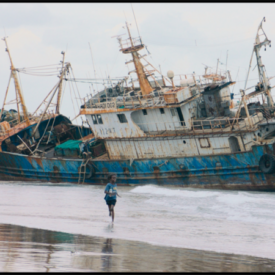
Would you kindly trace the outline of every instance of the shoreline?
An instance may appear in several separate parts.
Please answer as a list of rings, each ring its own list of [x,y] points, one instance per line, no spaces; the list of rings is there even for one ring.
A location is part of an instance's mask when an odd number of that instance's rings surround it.
[[[164,271],[177,272],[181,271],[192,272],[275,272],[275,260],[265,258],[243,255],[184,248],[155,245],[139,241],[125,240],[114,238],[95,237],[79,234],[74,234],[57,231],[32,228],[28,227],[6,224],[0,224],[0,267],[8,255],[15,255],[16,253],[27,260],[28,270],[33,271],[40,271],[45,267],[54,271],[72,270],[77,271],[82,271],[87,270],[112,272],[121,271]],[[28,260],[28,255],[36,255],[39,253],[41,259],[44,254],[44,264],[33,266],[32,261]],[[7,271],[16,271],[12,268]],[[59,268],[56,263],[59,263]]]
[[[220,250],[218,249],[214,250],[196,247],[193,246],[191,247],[172,244],[161,243],[161,244],[153,241],[147,240],[141,240],[138,238],[132,238],[128,237],[128,238],[117,236],[112,237],[111,233],[112,234],[111,230],[109,230],[108,234],[104,235],[89,234],[81,233],[77,230],[71,230],[63,231],[52,229],[46,228],[42,228],[38,226],[32,225],[32,227],[27,226],[19,223],[18,224],[12,223],[0,223],[0,225],[3,224],[14,226],[24,227],[38,230],[42,230],[54,232],[61,232],[65,234],[80,235],[93,238],[109,238],[122,241],[138,242],[154,246],[163,247],[173,248],[178,249],[182,249],[198,251],[203,251],[206,253],[215,253],[232,255],[241,256],[253,257],[261,259],[266,259],[273,260],[275,261],[274,257],[268,255],[263,257],[258,255],[254,253],[246,254],[237,253],[233,252],[229,252],[225,250]],[[111,222],[107,222],[108,226],[106,226],[110,229]],[[116,224],[114,222],[114,228]]]

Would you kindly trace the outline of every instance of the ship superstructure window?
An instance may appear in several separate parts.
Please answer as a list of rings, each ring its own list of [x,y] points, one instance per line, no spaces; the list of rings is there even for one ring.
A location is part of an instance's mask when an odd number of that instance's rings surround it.
[[[102,117],[101,115],[92,115],[93,124],[103,124]]]
[[[165,113],[164,108],[160,108],[160,113],[163,114]]]
[[[126,118],[125,114],[119,114],[117,115],[120,122],[121,123],[127,123],[128,122]]]
[[[143,115],[147,115],[147,110],[145,109],[142,110],[143,114]]]
[[[97,115],[98,122],[99,124],[103,124],[102,117],[101,115]]]
[[[98,124],[97,119],[95,115],[92,115],[93,124]]]

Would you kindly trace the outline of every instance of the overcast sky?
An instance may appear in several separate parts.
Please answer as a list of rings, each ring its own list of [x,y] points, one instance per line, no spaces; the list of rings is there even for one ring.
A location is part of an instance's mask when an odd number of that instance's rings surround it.
[[[234,88],[234,93],[238,95],[239,89],[243,88],[257,28],[262,18],[266,16],[266,22],[262,24],[269,39],[275,42],[275,5],[263,3],[259,4],[184,4],[155,4],[133,4],[140,34],[150,53],[148,60],[161,70],[166,75],[167,70],[173,70],[175,74],[189,74],[193,72],[202,75],[204,71],[204,64],[215,68],[218,59],[225,64],[228,51],[228,66],[232,77],[235,81],[239,70],[238,81]],[[131,30],[133,38],[138,35],[130,3],[126,4],[95,4],[0,4],[0,29],[1,37],[8,36],[8,43],[15,67],[17,68],[56,64],[62,60],[61,51],[66,51],[66,61],[70,62],[77,78],[95,77],[88,42],[91,46],[97,75],[104,77],[109,73],[111,77],[126,76],[128,71],[125,61],[131,58],[119,52],[118,41],[113,36],[126,33],[122,27],[126,20],[131,24]],[[58,80],[57,76],[47,77],[39,77],[20,74],[21,82],[26,104],[29,112],[33,112]],[[4,41],[0,41],[0,88],[1,92],[0,103],[2,105],[10,73],[10,63],[5,48]],[[269,77],[275,75],[275,45],[265,51],[262,48],[261,55]],[[67,84],[60,112],[72,119],[79,110],[74,110],[69,88]],[[78,84],[79,94],[83,97],[90,92],[88,84]],[[249,87],[257,83],[257,68],[251,73]],[[9,100],[15,98],[14,91],[14,85],[11,85]],[[255,56],[252,63],[252,69],[256,66]],[[224,69],[226,65],[219,64],[220,68]],[[6,109],[14,107],[10,105]],[[271,82],[274,86],[275,81]]]

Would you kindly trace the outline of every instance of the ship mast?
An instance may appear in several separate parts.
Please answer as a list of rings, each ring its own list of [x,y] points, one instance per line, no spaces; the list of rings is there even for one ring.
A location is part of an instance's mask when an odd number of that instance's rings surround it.
[[[15,87],[16,97],[19,97],[20,102],[24,118],[25,121],[28,126],[30,125],[28,114],[24,99],[23,94],[21,90],[17,76],[15,67],[14,67],[10,53],[6,39],[6,37],[3,38],[3,39],[6,45],[6,50],[8,53],[11,65],[11,73],[12,77],[14,80]],[[18,106],[18,111],[19,121],[20,123],[20,115],[19,108]],[[18,101],[17,99],[17,103],[18,105]]]
[[[271,41],[267,39],[267,37],[262,27],[263,20],[265,23],[265,17],[264,17],[261,22],[257,30],[257,33],[255,39],[255,44],[254,44],[252,53],[250,61],[249,67],[245,84],[244,91],[246,90],[246,87],[252,62],[254,52],[255,52],[258,70],[259,78],[259,93],[263,93],[264,92],[267,96],[268,107],[269,106],[273,107],[274,103],[270,93],[271,89],[268,78],[266,76],[265,67],[262,62],[260,54],[260,50],[262,46],[265,46],[270,45]],[[261,43],[260,39],[260,36],[262,35],[266,36],[265,37],[265,38]],[[262,30],[262,34],[260,34],[259,33],[260,30]]]
[[[242,98],[238,109],[235,118],[238,118],[239,116],[242,104],[244,105],[246,113],[250,126],[252,126],[251,117],[250,119],[249,111],[247,107],[246,100],[254,96],[264,93],[267,95],[267,101],[268,107],[273,107],[274,105],[273,98],[272,100],[271,93],[271,89],[268,78],[266,77],[265,68],[262,62],[260,54],[260,50],[262,46],[265,46],[270,45],[271,41],[267,39],[267,37],[262,27],[263,20],[265,23],[265,17],[264,17],[261,22],[257,30],[256,36],[255,39],[255,43],[253,47],[252,53],[250,61],[247,75],[245,83],[244,90],[240,90]],[[256,92],[246,95],[245,93],[249,75],[252,63],[254,52],[255,52],[258,70],[259,78],[259,86],[258,84],[259,91],[255,93]],[[262,35],[266,36],[265,37],[265,38],[261,43],[260,39],[260,36]],[[260,30],[262,30],[262,34],[260,34],[259,33]],[[233,128],[233,123],[232,126]]]
[[[267,37],[262,27],[262,24],[264,20],[265,22],[265,18],[263,18],[258,28],[257,34],[256,36],[254,49],[256,56],[258,69],[259,79],[259,85],[263,84],[263,88],[267,96],[267,103],[269,107],[274,105],[273,100],[271,96],[270,90],[271,90],[268,78],[266,77],[265,68],[263,64],[262,63],[261,57],[259,53],[262,46],[270,45],[271,41],[267,39]],[[259,30],[261,29],[265,37],[264,41],[262,42],[260,41],[259,34]]]
[[[127,21],[126,24],[126,28],[128,32],[129,38],[124,41],[120,42],[121,49],[122,53],[126,54],[131,53],[133,58],[133,61],[138,78],[142,95],[146,95],[150,94],[153,90],[148,80],[144,71],[143,66],[141,62],[139,57],[138,52],[144,48],[144,43],[143,45],[140,37],[136,38],[132,38],[131,35]]]
[[[62,51],[61,54],[63,55],[62,66],[62,67],[60,75],[60,83],[58,89],[57,99],[56,110],[56,114],[60,114],[60,103],[62,91],[63,75],[64,75],[63,71],[64,67],[65,56],[65,52]]]

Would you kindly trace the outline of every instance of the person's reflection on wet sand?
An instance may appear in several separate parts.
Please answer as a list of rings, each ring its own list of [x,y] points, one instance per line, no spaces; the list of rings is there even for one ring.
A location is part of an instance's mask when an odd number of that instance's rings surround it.
[[[101,257],[102,261],[102,271],[111,271],[112,265],[112,256],[108,255],[105,255]],[[106,242],[104,242],[104,246],[102,248],[102,253],[110,254],[113,253],[112,240],[113,239],[106,239]]]
[[[45,270],[46,274],[48,272],[50,272],[50,268],[55,266],[50,266],[51,254],[55,253],[54,252],[54,247],[52,245],[48,245],[50,246],[47,246],[48,251],[47,255],[46,264],[44,267],[46,268],[46,272]]]

